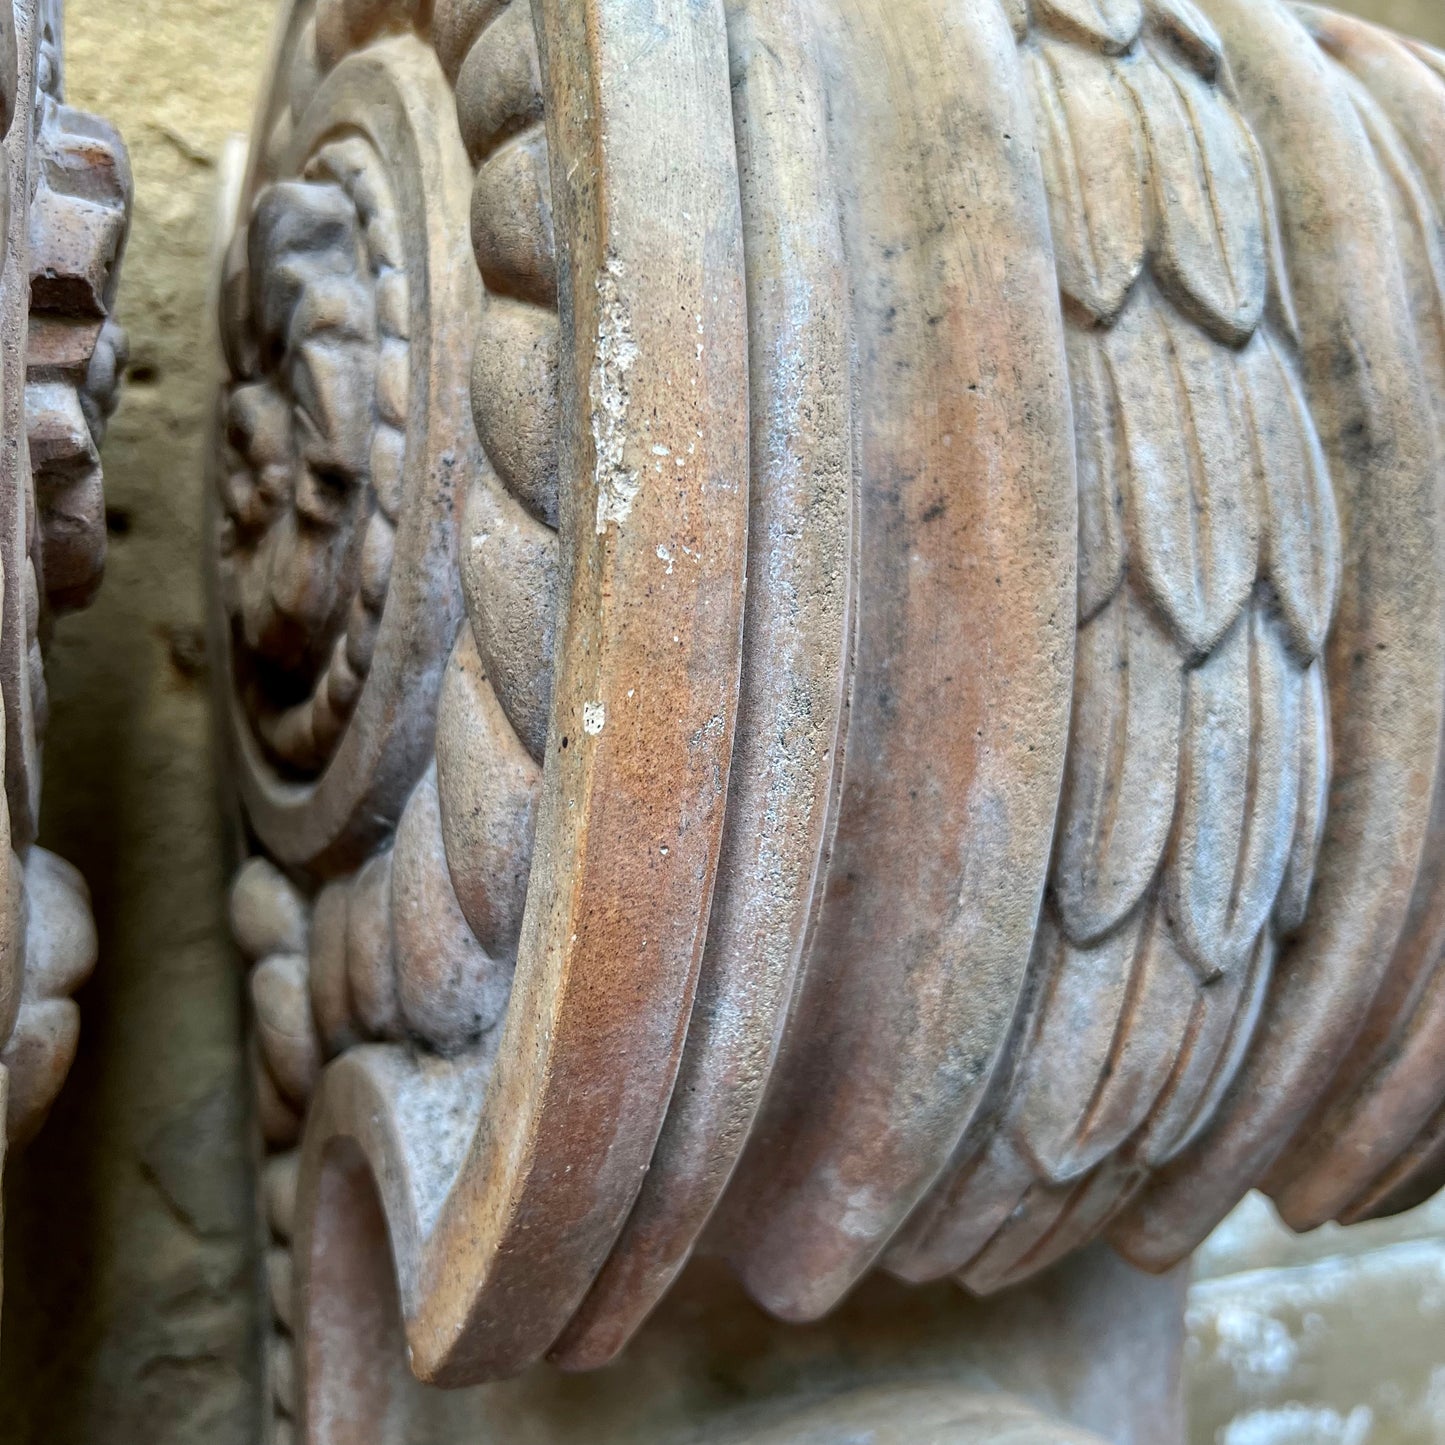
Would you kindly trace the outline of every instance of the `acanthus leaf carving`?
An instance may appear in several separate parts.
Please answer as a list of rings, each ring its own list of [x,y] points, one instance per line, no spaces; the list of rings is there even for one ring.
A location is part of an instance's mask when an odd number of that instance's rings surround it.
[[[0,502],[0,677],[6,786],[0,807],[0,1074],[6,1075],[5,1133],[11,1145],[23,1144],[39,1131],[77,1052],[81,1014],[72,997],[96,964],[97,942],[87,886],[77,870],[37,844],[42,745],[50,712],[44,658],[58,613],[88,605],[101,581],[106,547],[106,521],[99,451],[127,361],[127,339],[112,313],[129,226],[132,180],[125,146],[111,125],[64,102],[59,3],[16,5],[0,3],[0,235],[5,240],[0,292],[0,381],[7,466]]]

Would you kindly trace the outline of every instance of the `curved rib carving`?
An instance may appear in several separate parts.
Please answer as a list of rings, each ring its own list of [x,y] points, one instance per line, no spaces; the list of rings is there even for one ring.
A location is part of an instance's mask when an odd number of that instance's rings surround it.
[[[575,1369],[613,1358],[698,1251],[725,1257],[761,1303],[788,1320],[821,1316],[873,1266],[998,1291],[1106,1234],[1131,1258],[1166,1267],[1262,1178],[1300,1219],[1402,1198],[1435,1169],[1444,1085],[1430,1049],[1439,890],[1430,859],[1445,708],[1438,420],[1445,356],[1429,141],[1442,81],[1414,51],[1316,14],[1312,35],[1277,1],[732,0],[720,5],[296,0],[227,262],[228,434],[219,439],[214,531],[228,723],[239,789],[261,851],[235,885],[236,932],[253,967],[263,1122],[295,1212],[277,1378],[300,1381],[287,1413],[324,1410],[336,1362],[307,1326],[326,1305],[326,1239],[357,1170],[371,1173],[390,1235],[413,1366],[424,1379],[463,1384],[515,1372],[544,1355]],[[1326,1157],[1364,1137],[1370,1158],[1331,1176]]]
[[[1291,1148],[1273,1170],[1271,1188],[1286,1218],[1298,1228],[1368,1212],[1382,1175],[1392,1180],[1401,1154],[1418,1151],[1417,1137],[1445,1099],[1445,1062],[1437,1043],[1443,1003],[1440,953],[1445,943],[1445,892],[1442,888],[1442,848],[1445,844],[1445,779],[1437,778],[1422,867],[1410,902],[1410,913],[1386,975],[1346,1059]],[[1440,57],[1371,26],[1307,7],[1296,10],[1318,43],[1348,75],[1346,86],[1388,187],[1412,312],[1416,318],[1420,363],[1437,419],[1445,406],[1445,259],[1439,240],[1445,197],[1445,174],[1438,145],[1445,137],[1445,84]]]
[[[852,78],[833,98],[852,118],[829,137],[849,182],[841,213],[851,266],[862,446],[855,475],[860,513],[858,636],[836,838],[809,957],[761,1117],[718,1226],[750,1291],[786,1318],[815,1318],[842,1298],[930,1189],[977,1112],[1002,1053],[1023,980],[1047,863],[1066,736],[1076,507],[1058,311],[1047,299],[1047,200],[1027,138],[1030,126],[1012,34],[990,5],[967,5],[950,16],[922,5],[813,13],[820,42]],[[929,133],[950,134],[975,160],[969,169],[911,160]],[[861,83],[873,54],[887,55],[896,91]],[[1014,360],[1000,365],[1005,335]]]

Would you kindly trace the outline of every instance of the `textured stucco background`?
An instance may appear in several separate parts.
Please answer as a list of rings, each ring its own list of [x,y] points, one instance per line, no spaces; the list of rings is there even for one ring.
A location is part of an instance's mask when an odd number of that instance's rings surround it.
[[[94,892],[103,963],[82,996],[82,1055],[44,1135],[7,1175],[6,1300],[0,1359],[0,1440],[6,1445],[240,1445],[255,1438],[250,1187],[246,1154],[246,1092],[241,1071],[239,973],[224,937],[218,815],[209,754],[199,555],[199,480],[212,363],[205,296],[218,156],[227,135],[246,128],[265,63],[275,0],[70,0],[66,7],[69,98],[118,122],[132,151],[137,201],[119,308],[134,345],[129,387],[105,448],[110,547],[107,581],[94,610],[61,626],[50,667],[54,719],[47,746],[46,843],[81,866]]]
[[[8,1173],[5,1327],[0,1340],[0,1445],[252,1445],[258,1425],[239,973],[223,935],[222,852],[208,742],[199,571],[199,483],[211,371],[205,276],[219,157],[227,133],[245,129],[266,57],[275,0],[67,0],[70,97],[118,121],[132,149],[138,194],[120,311],[134,341],[131,382],[105,452],[112,539],[108,581],[94,610],[64,624],[50,665],[54,712],[48,755],[46,842],[82,866],[94,891],[103,952],[97,977],[84,993],[82,1056],[44,1136]],[[1256,1203],[1211,1249],[1193,1305],[1196,1440],[1224,1445],[1426,1445],[1445,1436],[1445,1209],[1382,1233],[1286,1241]],[[1355,7],[1445,45],[1445,0],[1373,0]]]

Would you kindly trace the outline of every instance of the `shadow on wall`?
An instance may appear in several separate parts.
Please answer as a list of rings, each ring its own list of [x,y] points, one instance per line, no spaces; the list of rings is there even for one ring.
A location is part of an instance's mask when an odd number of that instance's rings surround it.
[[[43,840],[81,867],[94,893],[103,964],[83,993],[81,1054],[45,1132],[6,1172],[5,1328],[0,1334],[0,1434],[6,1445],[86,1445],[103,1440],[169,1445],[251,1445],[258,1433],[251,1197],[241,1056],[240,976],[224,930],[220,833],[209,747],[200,575],[200,461],[211,396],[210,320],[205,301],[218,158],[227,135],[248,129],[277,0],[66,0],[67,82],[72,99],[115,120],[132,151],[137,201],[118,308],[132,339],[131,375],[104,454],[110,530],[108,576],[93,610],[62,622],[48,669],[53,705],[47,748]]]

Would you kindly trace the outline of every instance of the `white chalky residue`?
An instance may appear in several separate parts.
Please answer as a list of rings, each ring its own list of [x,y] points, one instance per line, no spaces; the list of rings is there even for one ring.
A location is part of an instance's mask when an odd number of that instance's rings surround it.
[[[588,702],[583,705],[583,725],[585,733],[591,736],[599,735],[605,727],[606,716],[604,703],[598,702]]]
[[[671,575],[674,570],[674,559],[672,554],[664,544],[659,543],[656,548],[656,554],[658,558],[666,563],[666,574]]]
[[[596,346],[589,391],[595,454],[596,510],[596,533],[603,534],[608,524],[625,522],[641,487],[639,474],[624,463],[629,397],[628,374],[639,354],[631,329],[630,315],[618,289],[617,278],[622,272],[621,264],[610,257],[597,277],[598,311]]]
[[[694,732],[691,741],[692,747],[700,747],[705,741],[714,740],[721,736],[725,727],[724,720],[721,715],[715,714],[700,728]]]
[[[891,1197],[886,1189],[846,1180],[835,1167],[829,1166],[822,1170],[819,1177],[835,1207],[838,1227],[846,1237],[858,1240],[873,1240],[877,1238],[892,1206]]]

